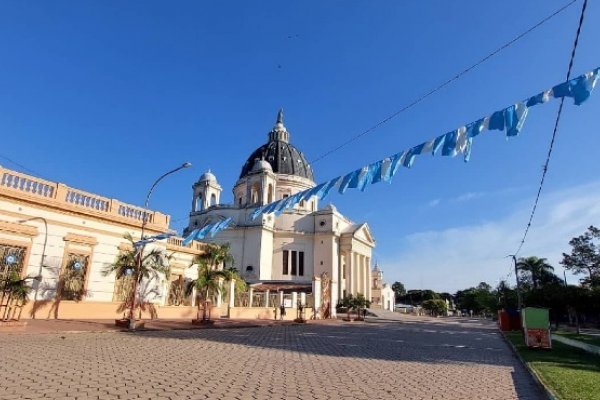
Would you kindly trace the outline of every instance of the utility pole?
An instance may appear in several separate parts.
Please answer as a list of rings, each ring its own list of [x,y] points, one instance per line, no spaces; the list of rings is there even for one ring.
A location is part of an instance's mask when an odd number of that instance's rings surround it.
[[[517,262],[516,255],[509,255],[512,257],[514,264],[515,273],[516,281],[516,286],[518,305],[518,310],[521,311],[522,307],[522,300],[520,286],[520,282],[518,272]]]

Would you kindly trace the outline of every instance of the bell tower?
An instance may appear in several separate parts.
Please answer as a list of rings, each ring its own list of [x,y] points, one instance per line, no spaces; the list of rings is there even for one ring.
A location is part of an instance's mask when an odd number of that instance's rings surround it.
[[[220,200],[220,196],[222,189],[213,173],[209,170],[201,176],[197,182],[192,186],[193,192],[192,212],[200,212],[205,210],[212,206],[219,204]]]

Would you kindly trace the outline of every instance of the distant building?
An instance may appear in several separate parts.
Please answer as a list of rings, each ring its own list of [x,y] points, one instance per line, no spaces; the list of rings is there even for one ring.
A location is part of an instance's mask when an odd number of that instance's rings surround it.
[[[376,263],[371,273],[372,280],[371,299],[371,308],[378,309],[386,309],[384,310],[394,311],[395,299],[395,294],[390,285],[383,282],[383,271],[381,271],[377,263]]]
[[[315,186],[313,171],[302,152],[290,143],[290,135],[283,123],[283,115],[280,110],[275,126],[268,134],[268,141],[252,152],[242,166],[239,178],[233,187],[234,204],[220,204],[222,189],[215,175],[210,171],[202,175],[193,186],[192,208],[186,233],[207,223],[230,217],[234,219],[234,226],[220,233],[212,241],[220,243],[230,243],[236,266],[247,281],[258,291],[314,293],[316,307],[334,314],[337,300],[346,294],[364,294],[367,299],[371,297],[370,273],[371,255],[375,242],[367,223],[354,223],[342,214],[331,204],[320,209],[316,196],[283,213],[278,217],[263,215],[253,220],[249,217],[255,208],[292,195],[298,192]]]

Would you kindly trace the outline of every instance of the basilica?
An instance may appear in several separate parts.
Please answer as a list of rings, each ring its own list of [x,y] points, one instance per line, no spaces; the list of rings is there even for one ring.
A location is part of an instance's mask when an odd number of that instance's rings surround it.
[[[219,243],[229,243],[236,267],[251,286],[261,291],[311,293],[315,294],[315,302],[334,313],[334,307],[338,300],[345,295],[363,294],[367,299],[371,299],[371,259],[375,241],[366,222],[355,223],[341,213],[331,203],[320,208],[318,196],[314,196],[285,211],[278,218],[271,214],[264,214],[253,220],[250,215],[256,208],[315,186],[313,171],[302,152],[290,143],[290,134],[284,125],[282,111],[279,111],[275,125],[268,134],[267,142],[252,152],[241,168],[241,172],[232,189],[234,197],[234,204],[220,204],[222,188],[215,175],[210,171],[203,174],[192,187],[193,195],[188,227],[184,230],[184,237],[194,229],[230,217],[234,220],[232,226],[210,240]]]
[[[158,274],[142,281],[137,296],[147,306],[143,312],[143,318],[194,318],[197,314],[197,296],[183,294],[186,284],[197,278],[196,259],[205,252],[206,243],[177,236],[170,226],[170,216],[111,198],[0,166],[0,282],[17,275],[28,286],[29,296],[16,302],[11,296],[0,295],[0,315],[2,319],[41,318],[115,319],[123,317],[123,306],[130,297],[131,277],[107,273],[107,268],[123,255],[134,252],[133,242],[140,239],[143,231],[148,236],[169,234],[169,238],[154,241],[146,246],[146,251],[156,250],[169,256],[169,274]],[[394,309],[389,288],[382,284],[381,270],[370,270],[374,240],[366,222],[355,223],[343,215],[331,204],[321,207],[317,196],[308,198],[279,215],[264,214],[252,219],[253,212],[259,207],[316,186],[313,171],[302,152],[292,145],[281,110],[265,144],[254,150],[243,164],[239,177],[233,185],[234,204],[220,204],[222,188],[213,172],[205,172],[193,185],[191,211],[184,235],[207,224],[231,218],[233,223],[213,237],[204,240],[230,244],[235,266],[249,285],[247,292],[237,293],[231,281],[216,297],[212,315],[233,318],[275,318],[273,309],[283,306],[290,309],[287,318],[294,319],[299,309],[310,310],[307,318],[335,318],[337,301],[344,296],[362,294],[374,303],[372,307]]]

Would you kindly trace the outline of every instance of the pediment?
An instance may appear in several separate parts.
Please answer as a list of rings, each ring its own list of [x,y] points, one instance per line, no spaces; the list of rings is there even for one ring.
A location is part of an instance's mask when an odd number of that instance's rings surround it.
[[[359,225],[357,229],[354,231],[353,235],[355,238],[374,245],[375,241],[369,227],[367,223],[362,223],[364,224]]]

